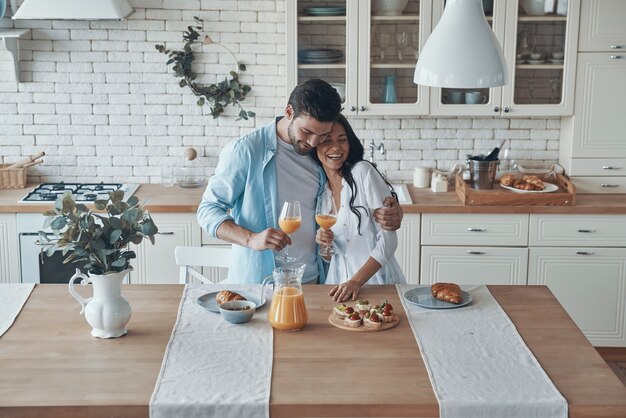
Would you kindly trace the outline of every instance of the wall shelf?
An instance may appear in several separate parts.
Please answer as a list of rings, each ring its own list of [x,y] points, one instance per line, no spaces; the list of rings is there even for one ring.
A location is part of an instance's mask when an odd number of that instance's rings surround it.
[[[14,69],[15,81],[19,83],[19,55],[18,57],[19,49],[19,38],[25,35],[30,33],[30,29],[0,29],[0,43],[4,49],[10,52],[13,65]]]

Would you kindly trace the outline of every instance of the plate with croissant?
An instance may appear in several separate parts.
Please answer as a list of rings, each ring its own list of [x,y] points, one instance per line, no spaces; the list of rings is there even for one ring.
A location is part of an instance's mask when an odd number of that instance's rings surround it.
[[[537,176],[531,175],[526,175],[520,178],[512,174],[505,174],[500,179],[500,185],[504,188],[517,193],[550,193],[558,190],[558,186],[551,183],[545,182]]]
[[[462,307],[472,303],[472,296],[468,292],[464,291],[455,283],[435,283],[429,287],[423,286],[408,290],[404,295],[406,300],[421,307],[431,309],[449,309]]]
[[[247,300],[256,304],[256,309],[258,309],[265,304],[265,300],[261,300],[261,295],[246,291],[237,291],[237,292],[226,290],[209,293],[201,296],[196,301],[198,305],[214,313],[220,313],[219,306],[223,303],[238,300]]]

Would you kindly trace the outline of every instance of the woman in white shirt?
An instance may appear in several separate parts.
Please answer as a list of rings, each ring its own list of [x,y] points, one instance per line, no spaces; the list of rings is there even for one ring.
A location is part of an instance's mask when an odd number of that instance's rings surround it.
[[[312,153],[313,158],[323,167],[328,180],[326,186],[331,191],[338,210],[336,224],[329,230],[317,229],[316,242],[321,245],[334,245],[335,252],[330,259],[329,271],[326,276],[325,284],[336,284],[329,294],[336,301],[355,300],[363,284],[397,284],[406,282],[401,269],[394,256],[397,245],[396,231],[385,231],[373,220],[371,214],[387,196],[395,194],[389,184],[373,164],[363,158],[364,148],[346,119],[341,114],[328,136],[321,141]]]

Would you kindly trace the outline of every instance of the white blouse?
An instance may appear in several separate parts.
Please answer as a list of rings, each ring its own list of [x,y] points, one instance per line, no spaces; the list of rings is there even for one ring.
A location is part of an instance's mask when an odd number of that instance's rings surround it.
[[[397,245],[397,236],[395,231],[386,231],[373,219],[372,214],[374,210],[382,206],[385,198],[391,195],[389,188],[383,179],[373,166],[367,161],[357,162],[352,171],[357,193],[353,206],[361,213],[360,235],[358,228],[358,218],[350,209],[349,204],[352,192],[350,187],[346,181],[342,180],[341,202],[338,211],[336,224],[331,228],[334,234],[334,253],[331,260],[325,283],[330,284],[338,284],[348,281],[365,263],[371,256],[383,267],[365,284],[397,284],[406,283],[404,275],[394,256]]]

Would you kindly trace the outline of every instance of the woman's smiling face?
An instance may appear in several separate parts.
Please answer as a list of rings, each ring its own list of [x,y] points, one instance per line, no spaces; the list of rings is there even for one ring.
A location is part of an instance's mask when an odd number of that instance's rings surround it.
[[[330,132],[316,147],[317,156],[324,168],[334,170],[339,170],[347,159],[350,150],[350,146],[348,141],[348,137],[345,129],[340,122],[335,122]]]

